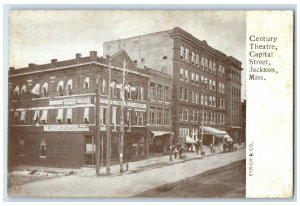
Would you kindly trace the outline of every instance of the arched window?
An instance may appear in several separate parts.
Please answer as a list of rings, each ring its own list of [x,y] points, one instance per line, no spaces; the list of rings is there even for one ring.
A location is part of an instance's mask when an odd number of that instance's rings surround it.
[[[23,85],[21,89],[21,95],[24,95],[26,92],[26,85]]]
[[[90,86],[89,83],[90,85],[89,81],[90,83],[90,78],[88,77],[86,77],[84,81],[83,88],[85,93],[87,93]]]
[[[48,93],[48,84],[49,83],[45,82],[42,87],[41,92],[44,98],[45,97],[46,97]]]
[[[182,61],[184,58],[184,47],[182,45],[180,51],[180,57]]]
[[[59,96],[63,96],[64,82],[61,80],[58,84],[56,90],[59,94]]]
[[[20,90],[19,86],[15,86],[13,93],[14,97],[18,97],[19,95]]]
[[[72,90],[73,80],[71,79],[69,79],[66,85],[67,95],[72,95]]]

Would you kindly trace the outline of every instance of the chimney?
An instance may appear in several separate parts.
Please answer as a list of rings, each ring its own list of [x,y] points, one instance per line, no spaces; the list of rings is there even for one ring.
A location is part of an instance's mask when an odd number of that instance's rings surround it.
[[[34,63],[29,63],[28,66],[29,68],[33,68],[35,65]]]
[[[51,59],[51,67],[55,67],[57,62],[57,59]]]
[[[92,59],[96,59],[97,57],[97,51],[90,51],[90,58]]]
[[[82,56],[82,54],[80,53],[76,53],[76,59],[80,59]]]

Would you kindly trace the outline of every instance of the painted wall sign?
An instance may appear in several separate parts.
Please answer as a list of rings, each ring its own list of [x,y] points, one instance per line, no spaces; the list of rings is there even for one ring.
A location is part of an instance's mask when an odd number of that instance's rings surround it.
[[[138,108],[142,108],[147,109],[147,105],[145,103],[141,103],[132,101],[125,101],[124,104],[124,106],[135,108],[138,107]],[[121,104],[121,100],[111,100],[111,104],[113,105],[120,106]],[[108,99],[101,99],[100,97],[100,103],[104,104],[108,104]]]
[[[89,131],[89,126],[85,125],[44,125],[44,131],[49,132],[63,131],[67,132],[78,131]]]
[[[85,104],[90,104],[91,102],[91,98],[89,97],[82,97],[78,98],[70,98],[54,100],[49,100],[49,106],[64,105],[68,105]]]

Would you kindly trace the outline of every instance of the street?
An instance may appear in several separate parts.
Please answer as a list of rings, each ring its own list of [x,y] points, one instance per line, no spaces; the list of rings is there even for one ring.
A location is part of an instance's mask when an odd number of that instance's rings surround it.
[[[166,184],[174,183],[187,178],[193,177],[209,170],[215,169],[232,163],[241,160],[245,160],[245,148],[241,148],[234,152],[231,152],[216,154],[199,159],[195,159],[157,168],[127,174],[112,176],[102,176],[98,177],[94,176],[86,176],[76,175],[57,177],[28,183],[21,185],[8,188],[8,192],[10,196],[43,197],[128,197],[135,196],[145,191],[162,186]],[[235,174],[238,176],[244,176],[245,174]],[[245,173],[245,170],[240,170],[241,173]]]

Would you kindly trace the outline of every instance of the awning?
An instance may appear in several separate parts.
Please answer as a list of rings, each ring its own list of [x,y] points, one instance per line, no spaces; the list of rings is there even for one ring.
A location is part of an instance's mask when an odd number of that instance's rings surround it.
[[[64,82],[62,80],[58,83],[57,88],[57,92],[60,92],[60,87],[63,91],[64,87]]]
[[[26,93],[26,85],[23,85],[21,89],[21,93]]]
[[[19,89],[20,91],[19,86],[16,86],[14,90],[14,93],[18,93],[16,94],[19,95]]]
[[[39,119],[39,110],[35,110],[35,111],[34,115],[33,120],[37,120],[38,117]]]
[[[228,135],[226,131],[215,129],[217,128],[207,127],[199,127],[208,133],[210,134],[221,135]]]
[[[48,92],[48,84],[49,83],[45,82],[42,87],[42,92],[45,92],[43,91]],[[44,90],[44,88],[45,88],[45,89]]]
[[[89,87],[89,83],[90,79],[91,78],[87,77],[85,79],[83,88],[88,89]]]
[[[63,109],[58,109],[58,114],[56,118],[56,120],[62,120],[63,118]]]
[[[72,90],[73,80],[71,79],[69,79],[66,85],[66,86],[68,90],[68,85],[70,90],[71,88]]]
[[[26,111],[24,109],[22,112],[21,110],[21,115],[20,119],[21,121],[25,121],[25,119]]]
[[[153,132],[153,138],[155,138],[157,136],[161,136],[166,134],[170,134],[170,131],[151,131],[152,134]]]
[[[89,108],[85,108],[84,113],[83,119],[84,118],[86,118],[88,122],[89,120]]]
[[[86,144],[86,154],[90,154],[95,153],[95,151],[96,145],[94,144]]]
[[[186,135],[186,143],[190,144],[194,144],[197,142],[195,140],[190,137],[191,136]]]
[[[47,120],[48,110],[43,110],[42,116],[41,116],[40,120],[43,121],[47,122]]]
[[[32,90],[31,91],[32,94],[40,95],[40,84],[36,84]]]
[[[68,108],[67,110],[66,119],[72,119],[72,108]]]

